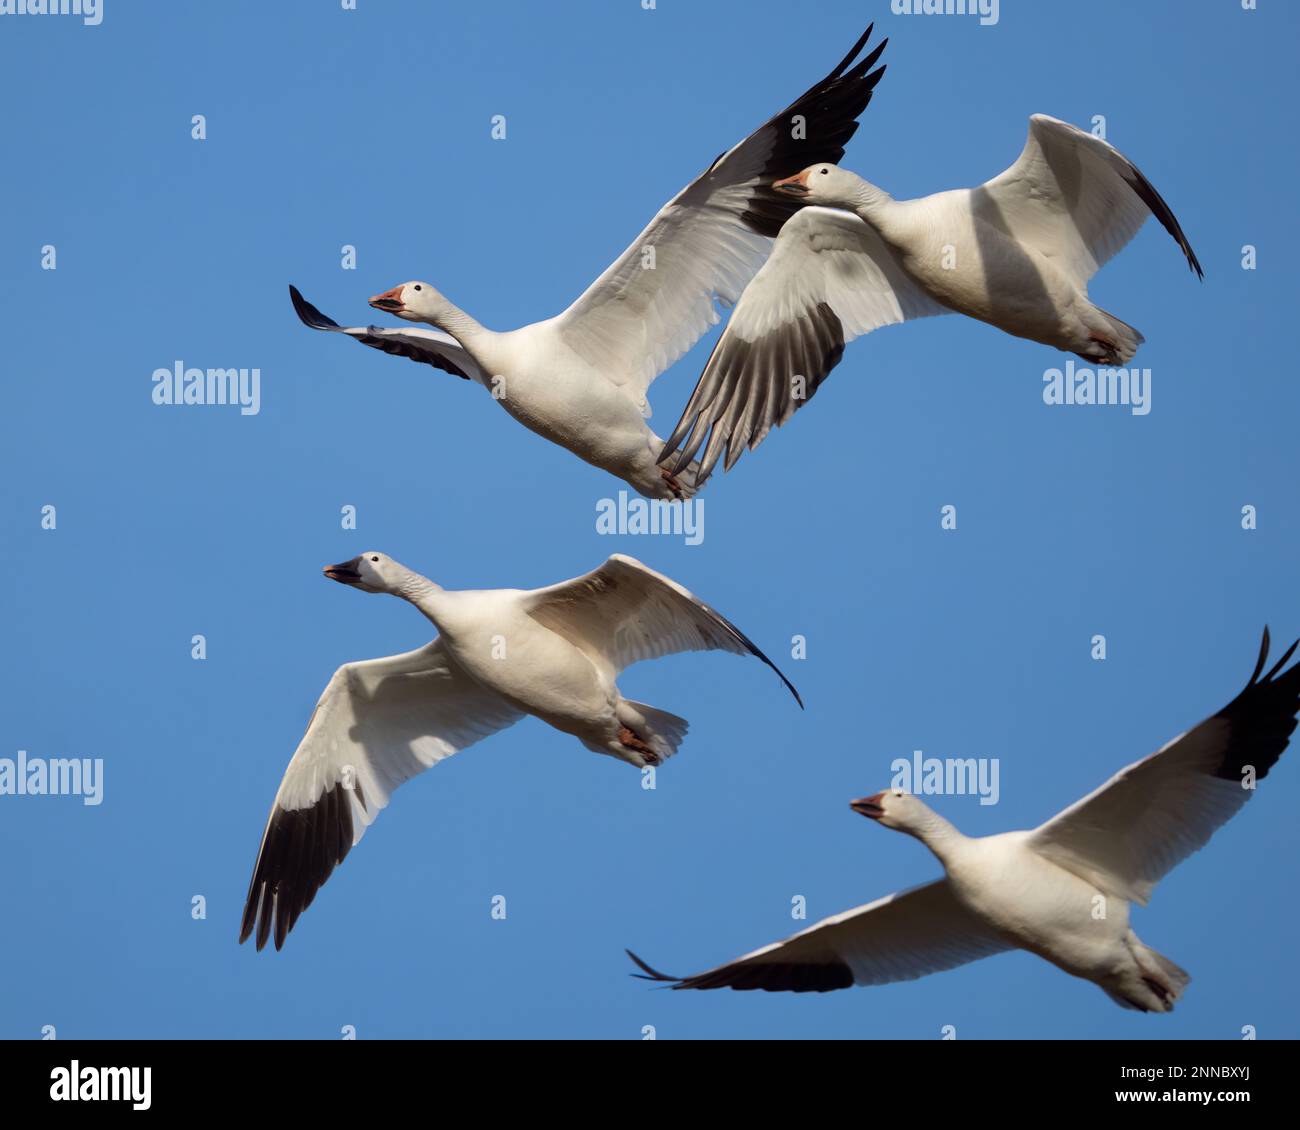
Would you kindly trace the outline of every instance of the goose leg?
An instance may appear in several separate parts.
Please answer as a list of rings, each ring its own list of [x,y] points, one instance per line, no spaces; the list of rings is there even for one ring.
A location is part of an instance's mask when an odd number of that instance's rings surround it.
[[[641,755],[647,764],[658,767],[662,762],[662,758],[653,748],[628,727],[622,725],[619,732],[619,742],[625,747]]]
[[[1094,335],[1090,335],[1089,340],[1095,343],[1098,348],[1087,353],[1078,353],[1081,358],[1094,364],[1111,365],[1120,365],[1119,349],[1115,343]]]
[[[675,499],[680,500],[684,499],[685,495],[684,489],[676,476],[665,468],[660,468],[660,473],[663,480],[673,495]]]

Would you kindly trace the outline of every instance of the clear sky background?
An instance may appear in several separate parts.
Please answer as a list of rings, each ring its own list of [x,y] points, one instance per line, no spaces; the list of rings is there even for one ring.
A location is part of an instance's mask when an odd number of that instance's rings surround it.
[[[199,1037],[481,1037],[782,1037],[975,1038],[1287,1036],[1300,1036],[1295,894],[1300,877],[1300,752],[1284,757],[1246,810],[1162,884],[1136,931],[1194,976],[1173,1016],[1138,1016],[1026,953],[1003,956],[917,982],[817,996],[662,992],[630,978],[624,945],[674,973],[694,972],[792,932],[791,898],[805,896],[809,922],[939,874],[924,847],[851,814],[846,801],[889,785],[891,760],[911,754],[1000,758],[1000,802],[938,797],[934,807],[972,834],[1033,826],[1225,703],[1248,678],[1266,621],[1280,643],[1300,634],[1294,330],[1297,156],[1276,128],[1296,99],[1296,6],[1275,1],[1003,2],[1000,21],[892,15],[886,0],[701,0],[447,3],[229,0],[219,4],[108,1],[99,28],[66,17],[0,17],[0,309],[4,312],[0,756],[104,758],[105,800],[0,797],[0,1037]],[[408,278],[427,278],[489,326],[506,329],[559,312],[624,248],[659,206],[714,158],[828,70],[874,17],[890,64],[844,163],[901,197],[981,182],[1013,162],[1034,111],[1090,126],[1094,114],[1173,206],[1206,267],[1202,285],[1155,223],[1093,282],[1093,298],[1144,332],[1154,409],[1044,406],[1041,377],[1062,355],[956,317],[886,329],[855,344],[812,406],[706,491],[706,540],[597,535],[596,505],[623,485],[514,424],[480,387],[300,327],[285,294],[290,281],[340,322],[383,320],[364,300]],[[635,772],[530,719],[403,787],[276,954],[235,945],[242,902],[268,807],[317,696],[338,664],[422,645],[432,629],[410,606],[331,585],[321,565],[381,549],[449,587],[538,586],[586,571],[615,551],[636,555],[717,605],[783,665],[806,697],[802,714],[761,664],[718,654],[675,657],[628,671],[624,692],[690,718],[691,734],[650,793]],[[175,364],[261,368],[262,411],[153,405],[151,372]],[[652,387],[658,431],[671,427],[706,358],[713,334]],[[1241,270],[1243,244],[1258,246],[1258,271]],[[940,531],[945,504],[958,507],[958,530]],[[208,140],[191,140],[192,115],[206,115]],[[339,528],[345,504],[358,507],[358,530]],[[1241,529],[1242,506],[1258,507],[1258,530]],[[357,247],[357,270],[340,269],[342,245]],[[1090,659],[1092,635],[1106,635],[1108,658]]]

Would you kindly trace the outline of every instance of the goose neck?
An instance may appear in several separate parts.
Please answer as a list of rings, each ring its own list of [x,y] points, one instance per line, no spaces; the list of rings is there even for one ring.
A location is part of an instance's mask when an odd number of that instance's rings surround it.
[[[906,830],[925,845],[946,866],[968,841],[968,837],[964,835],[951,823],[933,811],[927,811],[918,822]]]
[[[427,578],[413,573],[404,580],[395,594],[412,604],[437,626],[444,604],[445,590]]]
[[[854,197],[854,211],[865,221],[879,228],[882,224],[887,223],[897,203],[890,194],[869,182],[861,180]]]
[[[491,332],[465,311],[448,302],[432,322],[436,327],[445,331],[468,349],[475,343],[491,336]]]

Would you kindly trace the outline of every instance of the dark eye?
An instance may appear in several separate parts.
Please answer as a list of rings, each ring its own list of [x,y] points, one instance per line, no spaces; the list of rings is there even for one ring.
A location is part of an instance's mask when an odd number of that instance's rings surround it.
[[[377,563],[379,559],[377,556],[372,556],[371,561]]]
[[[421,286],[417,284],[417,285],[414,286],[414,290],[418,292],[422,290]]]
[[[825,168],[824,167],[821,171],[822,176],[823,175],[828,175],[829,170]]]

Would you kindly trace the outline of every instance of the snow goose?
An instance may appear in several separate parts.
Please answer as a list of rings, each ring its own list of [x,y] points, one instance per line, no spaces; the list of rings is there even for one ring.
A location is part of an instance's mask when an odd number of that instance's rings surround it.
[[[1107,783],[1037,829],[969,839],[915,796],[894,789],[852,802],[854,811],[921,840],[943,864],[947,877],[827,919],[798,934],[706,972],[685,978],[669,978],[630,954],[649,979],[672,982],[674,988],[815,992],[913,979],[1011,949],[1028,949],[1073,975],[1096,983],[1123,1008],[1168,1013],[1189,982],[1187,972],[1140,941],[1129,924],[1130,901],[1145,905],[1157,881],[1207,841],[1248,800],[1287,746],[1300,708],[1300,663],[1279,674],[1295,650],[1295,645],[1260,679],[1270,645],[1266,629],[1258,661],[1247,687],[1223,709],[1150,756],[1123,769]]]
[[[1025,149],[1014,165],[980,187],[900,202],[855,174],[824,161],[772,186],[810,205],[784,226],[771,256],[744,292],[664,450],[661,462],[675,471],[688,465],[707,438],[695,482],[706,480],[725,448],[727,469],[811,398],[843,355],[845,343],[882,326],[949,312],[966,314],[1012,334],[1065,350],[1102,365],[1126,365],[1144,339],[1135,329],[1091,303],[1086,285],[1098,269],[1122,249],[1153,213],[1175,239],[1198,277],[1204,277],[1198,260],[1172,211],[1140,171],[1105,140],[1049,116],[1033,116]]]
[[[677,750],[689,726],[683,717],[623,697],[615,681],[621,670],[638,661],[685,651],[715,650],[754,655],[772,668],[802,707],[797,691],[773,663],[735,626],[680,585],[631,558],[617,554],[584,576],[536,590],[447,591],[383,554],[372,551],[324,570],[326,577],[367,592],[392,594],[410,602],[438,627],[439,637],[426,646],[404,654],[344,664],[329,681],[279,787],[263,836],[246,900],[239,942],[255,931],[258,951],[273,934],[277,951],[299,916],[400,784],[449,756],[531,714],[575,737],[587,748],[637,766],[658,765]]]
[[[884,49],[885,41],[855,64],[871,33],[870,26],[839,65],[817,84],[723,155],[665,206],[631,246],[567,310],[553,318],[509,332],[491,332],[425,282],[409,282],[372,297],[369,305],[409,321],[428,322],[452,338],[403,339],[393,331],[355,328],[341,331],[368,345],[414,357],[483,381],[506,411],[531,430],[623,480],[645,496],[677,500],[695,493],[694,476],[688,462],[670,474],[656,463],[663,442],[647,424],[649,384],[719,320],[714,301],[731,306],[764,261],[783,222],[803,203],[773,190],[772,182],[813,160],[838,161],[885,68],[872,69]],[[294,299],[301,318],[316,329],[337,328],[313,308]]]

